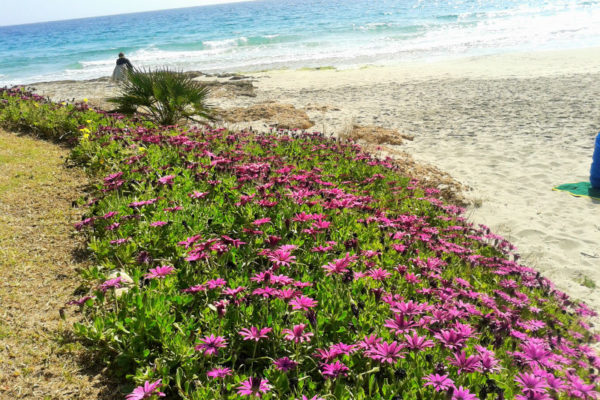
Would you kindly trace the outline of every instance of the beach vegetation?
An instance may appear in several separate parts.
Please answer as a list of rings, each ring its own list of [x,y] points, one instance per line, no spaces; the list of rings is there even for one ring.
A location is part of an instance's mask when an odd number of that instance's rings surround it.
[[[161,125],[174,125],[184,120],[190,120],[198,122],[214,121],[214,112],[207,103],[207,98],[209,94],[209,88],[204,84],[196,80],[188,74],[164,68],[157,69],[135,69],[127,73],[126,78],[120,83],[118,95],[107,100],[117,106],[115,111],[129,115],[137,115]]]
[[[595,289],[597,286],[595,282],[590,278],[588,276],[584,276],[581,283],[584,287],[591,289]]]
[[[102,353],[113,372],[130,379],[129,399],[160,397],[183,399],[467,399],[595,399],[600,358],[593,346],[599,341],[587,319],[597,313],[556,289],[553,283],[522,263],[511,244],[485,227],[468,223],[461,208],[441,201],[438,192],[400,174],[392,159],[376,159],[355,144],[337,141],[316,133],[276,131],[265,134],[218,129],[159,126],[102,114],[98,123],[89,125],[73,152],[90,173],[102,176],[91,199],[86,201],[87,212],[74,227],[87,239],[93,265],[82,272],[83,291],[69,303],[83,316],[73,329],[88,345]],[[8,103],[31,102],[4,94]]]
[[[316,71],[333,70],[333,71],[337,70],[337,68],[333,66],[321,66],[317,67],[303,67],[298,70],[303,71]]]
[[[10,89],[4,89],[4,98],[0,100],[0,125],[7,130],[30,133],[42,138],[60,142],[74,141],[82,134],[81,130],[90,122],[99,120],[101,116],[97,113],[90,110],[87,102],[75,104],[59,103],[52,103],[42,96],[28,92],[22,87],[18,87]],[[25,101],[7,101],[8,93],[13,97]]]

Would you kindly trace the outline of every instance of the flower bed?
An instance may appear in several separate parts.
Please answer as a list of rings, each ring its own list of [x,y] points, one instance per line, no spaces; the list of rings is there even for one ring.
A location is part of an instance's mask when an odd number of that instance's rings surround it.
[[[398,175],[391,160],[375,160],[355,145],[340,143],[316,134],[270,134],[162,127],[122,120],[100,113],[81,129],[88,130],[74,149],[72,158],[105,175],[86,215],[75,227],[88,237],[96,266],[83,273],[86,291],[72,303],[80,306],[86,320],[74,329],[93,346],[105,352],[112,368],[140,385],[127,398],[136,399],[165,395],[185,399],[234,399],[255,396],[267,399],[549,399],[594,398],[600,359],[591,347],[598,339],[584,320],[595,313],[559,292],[537,272],[520,264],[511,244],[483,227],[473,227],[460,216],[462,210],[437,199],[436,192]],[[5,109],[34,101],[4,94]]]

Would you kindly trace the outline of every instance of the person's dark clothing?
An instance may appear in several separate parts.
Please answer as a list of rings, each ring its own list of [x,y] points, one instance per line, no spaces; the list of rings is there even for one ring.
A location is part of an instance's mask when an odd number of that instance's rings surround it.
[[[125,64],[128,69],[133,69],[133,65],[131,63],[128,59],[124,57],[117,58],[116,65],[121,65]]]

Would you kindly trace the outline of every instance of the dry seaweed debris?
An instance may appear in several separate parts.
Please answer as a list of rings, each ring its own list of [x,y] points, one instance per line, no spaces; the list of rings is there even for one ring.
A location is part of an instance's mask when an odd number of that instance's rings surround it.
[[[215,98],[219,97],[224,98],[236,98],[241,96],[250,97],[256,97],[255,89],[251,81],[243,80],[231,80],[227,81],[201,81],[210,88],[210,96]]]
[[[418,180],[422,186],[438,189],[440,192],[440,197],[448,203],[464,207],[470,204],[464,194],[469,188],[457,181],[450,175],[431,165],[417,162],[407,153],[392,147],[373,144],[367,144],[362,146],[364,150],[379,157],[390,157],[397,168],[400,174]]]
[[[364,126],[352,124],[351,127],[339,135],[342,140],[352,140],[358,142],[363,142],[369,144],[381,144],[398,145],[402,144],[403,140],[414,140],[413,136],[401,133],[397,130],[372,125]]]
[[[279,129],[307,129],[313,126],[314,124],[304,110],[297,109],[292,105],[273,102],[263,102],[247,107],[240,107],[224,110],[218,110],[217,113],[225,122],[234,123],[239,123],[253,121],[263,121],[270,125],[274,125]]]
[[[76,261],[73,255],[81,244],[71,237],[72,225],[78,218],[81,211],[71,207],[73,201],[80,197],[87,182],[85,174],[80,169],[66,169],[63,162],[69,151],[45,141],[0,131],[0,245],[0,358],[0,399],[111,399],[122,398],[118,384],[111,384],[83,345],[72,337],[71,326],[78,318],[73,307],[66,307],[64,303],[73,298],[73,293],[79,284],[79,277],[75,269],[85,267],[85,261]]]
[[[422,185],[440,190],[440,196],[447,202],[461,206],[467,206],[468,202],[463,193],[469,189],[446,173],[431,165],[416,162],[409,154],[398,150],[391,146],[401,145],[404,140],[414,140],[413,136],[403,134],[396,130],[375,126],[363,126],[357,125],[352,122],[344,131],[339,134],[339,138],[343,141],[361,142],[363,149],[372,154],[382,157],[391,157],[401,174],[418,180]]]
[[[304,108],[305,111],[320,112],[336,111],[340,111],[340,109],[334,106],[328,105],[324,105],[314,104],[308,103]]]

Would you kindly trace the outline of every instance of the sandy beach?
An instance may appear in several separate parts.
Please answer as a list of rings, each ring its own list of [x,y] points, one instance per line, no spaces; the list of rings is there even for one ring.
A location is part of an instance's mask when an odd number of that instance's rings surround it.
[[[600,311],[600,288],[593,288],[591,282],[600,287],[600,201],[574,197],[566,193],[551,191],[554,185],[588,180],[595,134],[600,130],[600,48],[592,49],[491,56],[464,59],[400,64],[392,66],[369,66],[344,70],[285,70],[248,74],[242,79],[203,77],[198,79],[230,83],[235,90],[217,89],[210,102],[224,110],[273,102],[293,105],[297,109],[305,112],[314,124],[310,129],[333,135],[345,134],[352,125],[390,127],[415,140],[404,140],[400,146],[384,145],[394,151],[406,151],[417,160],[434,165],[468,187],[465,194],[470,203],[466,214],[472,222],[487,225],[496,233],[504,236],[517,246],[525,264],[539,270],[561,289]],[[88,98],[91,103],[103,105],[105,98],[115,93],[116,86],[106,79],[92,81],[33,84],[37,91],[56,100]],[[266,129],[274,120],[246,121],[255,129]],[[248,81],[255,87],[251,92],[235,91],[249,87]],[[247,82],[237,86],[232,82]]]

